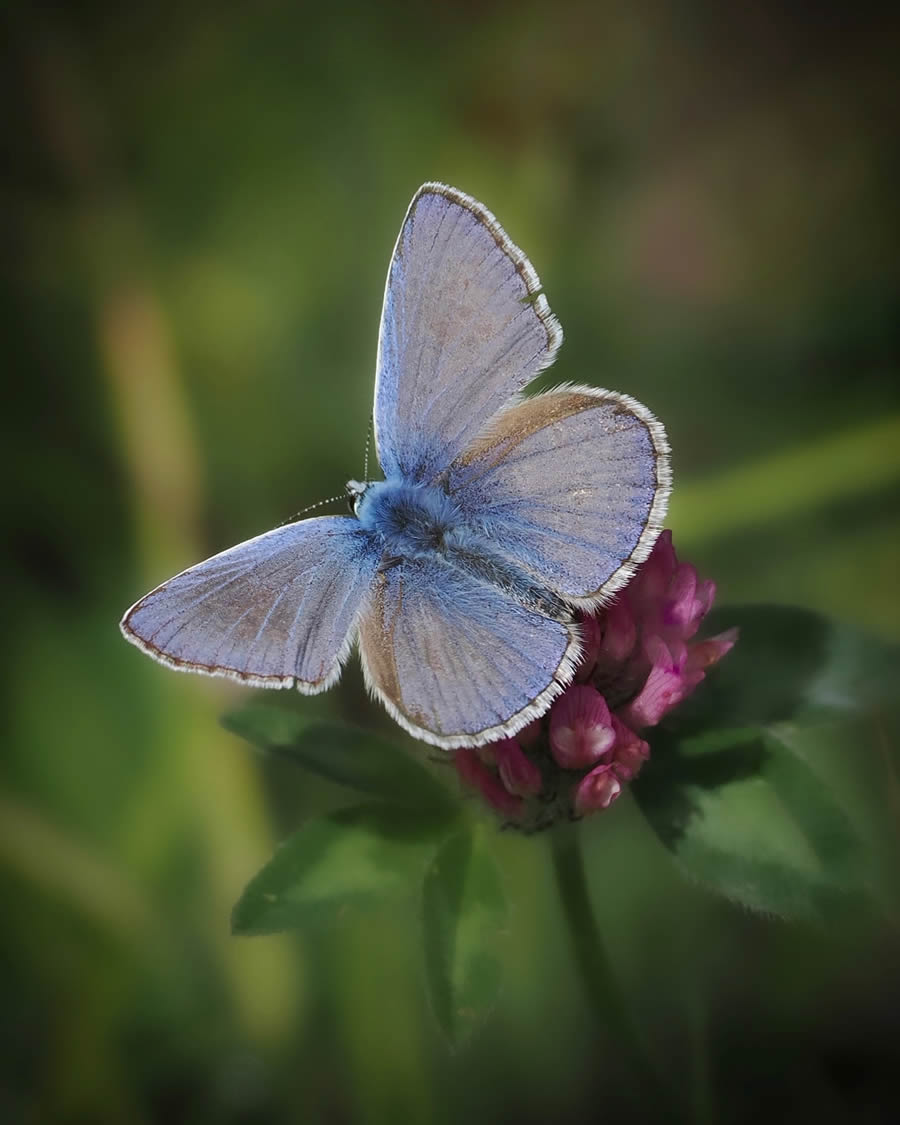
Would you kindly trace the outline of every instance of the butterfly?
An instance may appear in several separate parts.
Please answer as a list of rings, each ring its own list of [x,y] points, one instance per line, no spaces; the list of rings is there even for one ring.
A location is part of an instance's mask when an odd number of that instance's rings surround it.
[[[582,649],[576,611],[597,609],[625,584],[661,532],[670,488],[669,452],[664,429],[648,409],[627,395],[569,383],[526,398],[520,392],[554,360],[563,336],[532,265],[484,205],[455,188],[430,181],[417,190],[405,216],[389,266],[378,342],[373,433],[384,480],[347,482],[354,515],[306,518],[277,528],[202,561],[154,589],[128,610],[120,624],[125,638],[170,668],[228,677],[246,684],[319,693],[335,683],[355,642],[368,688],[399,724],[419,739],[447,749],[476,746],[511,735],[545,712],[572,678]]]

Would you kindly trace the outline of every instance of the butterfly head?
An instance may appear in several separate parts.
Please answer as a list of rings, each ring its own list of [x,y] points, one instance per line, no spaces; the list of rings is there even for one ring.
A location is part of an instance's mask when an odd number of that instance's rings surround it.
[[[370,486],[372,482],[362,482],[355,480],[348,480],[345,485],[345,489],[350,506],[354,514],[358,514],[359,505],[366,491]]]

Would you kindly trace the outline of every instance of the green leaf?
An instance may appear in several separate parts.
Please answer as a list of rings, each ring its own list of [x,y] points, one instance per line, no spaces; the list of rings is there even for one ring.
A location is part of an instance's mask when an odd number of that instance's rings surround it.
[[[495,1005],[502,979],[502,944],[507,935],[507,907],[499,875],[481,832],[468,828],[450,837],[441,847],[426,872],[422,900],[427,985],[433,1011],[443,1032],[454,1046],[461,1044],[483,1023]]]
[[[410,891],[426,863],[430,848],[447,828],[448,819],[427,811],[374,803],[337,811],[326,817],[310,820],[286,841],[247,886],[232,913],[232,932],[243,935],[269,934],[304,926],[319,919],[332,919],[351,905]]]
[[[272,704],[255,703],[225,715],[221,722],[229,730],[270,753],[286,758],[331,781],[381,799],[415,808],[447,809],[453,802],[449,793],[405,751],[393,743],[355,727],[337,723],[309,722],[293,711]]]
[[[655,830],[689,875],[750,908],[786,916],[821,917],[848,905],[896,895],[896,844],[896,837],[884,830],[883,791],[859,783],[860,776],[889,778],[891,763],[885,755],[886,710],[893,701],[900,664],[900,648],[807,610],[773,605],[719,609],[706,620],[711,634],[738,625],[740,640],[697,690],[661,727],[649,733],[653,757],[634,786],[635,796]]]
[[[861,906],[873,892],[872,858],[867,839],[826,784],[777,727],[749,726],[694,734],[654,731],[652,759],[632,788],[638,803],[663,842],[690,876],[748,908],[781,916],[822,918],[853,903]]]
[[[894,699],[900,677],[900,647],[802,608],[767,605],[719,608],[708,616],[704,630],[708,636],[737,625],[741,631],[738,643],[687,701],[674,712],[670,726],[681,731],[800,720],[851,712]]]

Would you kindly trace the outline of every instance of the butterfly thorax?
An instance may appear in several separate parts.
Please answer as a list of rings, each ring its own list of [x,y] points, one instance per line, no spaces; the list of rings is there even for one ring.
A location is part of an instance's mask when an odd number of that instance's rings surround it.
[[[498,554],[496,547],[477,525],[467,518],[440,486],[411,484],[404,480],[389,480],[381,482],[368,482],[355,489],[355,512],[363,527],[381,537],[386,559],[392,567],[404,559],[437,558],[444,564],[463,571],[471,577],[502,590],[511,598],[548,616],[563,620],[571,620],[571,612],[562,601],[520,567]]]
[[[463,525],[463,519],[457,507],[439,486],[410,483],[403,480],[389,479],[381,482],[368,482],[357,497],[355,508],[356,514],[363,527],[380,535],[384,540],[386,550],[395,555],[410,558],[418,557],[424,554],[441,553],[451,544]]]

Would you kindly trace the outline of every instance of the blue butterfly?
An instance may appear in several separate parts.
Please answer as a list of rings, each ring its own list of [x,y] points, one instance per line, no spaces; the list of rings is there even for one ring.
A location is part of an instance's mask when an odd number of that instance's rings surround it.
[[[373,432],[384,480],[347,483],[355,515],[309,518],[275,529],[214,556],[162,584],[129,609],[120,626],[127,639],[170,668],[228,677],[247,684],[317,693],[334,684],[355,641],[368,686],[401,726],[420,739],[444,748],[475,746],[515,733],[545,711],[571,680],[582,649],[575,611],[596,609],[625,584],[661,532],[671,481],[664,429],[647,408],[623,394],[568,384],[528,398],[521,391],[554,360],[563,336],[530,263],[484,206],[452,186],[426,182],[414,196],[400,231],[387,276],[377,355]]]

